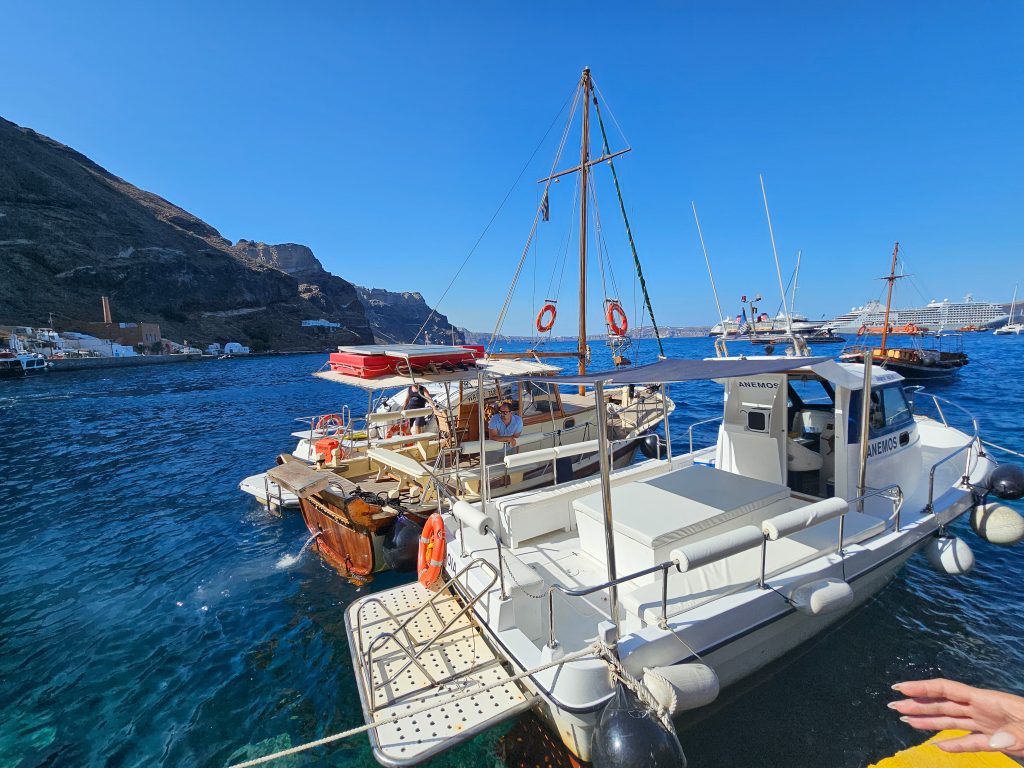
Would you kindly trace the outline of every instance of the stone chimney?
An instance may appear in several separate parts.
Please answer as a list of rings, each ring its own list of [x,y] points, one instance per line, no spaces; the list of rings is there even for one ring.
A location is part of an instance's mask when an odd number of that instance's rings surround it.
[[[103,314],[103,322],[108,324],[112,323],[112,319],[111,314],[110,305],[108,297],[104,295],[101,297]]]

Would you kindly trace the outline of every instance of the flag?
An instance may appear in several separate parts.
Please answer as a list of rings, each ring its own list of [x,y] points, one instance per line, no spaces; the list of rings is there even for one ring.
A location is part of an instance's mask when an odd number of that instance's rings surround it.
[[[544,196],[542,200],[541,205],[542,221],[549,221],[549,205],[548,192],[545,190]]]

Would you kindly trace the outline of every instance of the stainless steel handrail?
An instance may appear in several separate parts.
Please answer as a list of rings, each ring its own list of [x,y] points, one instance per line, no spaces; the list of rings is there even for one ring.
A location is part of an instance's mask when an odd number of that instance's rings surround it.
[[[969,479],[971,468],[971,449],[977,444],[979,448],[979,457],[982,453],[980,433],[980,428],[976,417],[959,404],[923,390],[919,390],[930,397],[935,405],[944,426],[948,428],[949,424],[940,402],[944,403],[957,409],[970,419],[974,431],[967,443],[933,464],[929,471],[929,479],[928,502],[925,508],[925,513],[934,513],[934,487],[936,470],[942,465],[966,451],[967,455],[965,471],[963,476],[965,480]]]
[[[693,431],[695,427],[710,423],[721,421],[724,419],[724,415],[721,415],[693,423],[688,427],[689,445],[689,452],[693,454]]]

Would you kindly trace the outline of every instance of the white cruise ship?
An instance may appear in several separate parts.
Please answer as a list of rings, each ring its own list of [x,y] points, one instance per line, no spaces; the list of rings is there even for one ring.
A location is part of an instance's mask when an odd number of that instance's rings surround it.
[[[891,309],[889,322],[892,327],[914,325],[923,331],[933,333],[942,331],[977,330],[997,327],[1007,322],[1008,316],[1002,305],[989,302],[976,302],[969,293],[962,302],[951,302],[947,299],[929,302],[924,308]],[[884,324],[885,306],[877,301],[872,301],[826,323],[824,328],[837,333],[856,334],[861,327],[879,328]]]

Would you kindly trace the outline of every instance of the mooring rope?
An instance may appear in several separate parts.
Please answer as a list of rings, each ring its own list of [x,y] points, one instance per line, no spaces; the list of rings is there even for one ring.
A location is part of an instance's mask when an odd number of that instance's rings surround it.
[[[1022,458],[1024,458],[1024,454],[1008,448],[999,445],[986,440],[980,440],[983,444],[988,446]]]
[[[383,718],[355,728],[231,766],[228,768],[248,768],[266,763],[366,732],[377,727],[430,711],[441,705],[453,703],[462,699],[535,675],[548,669],[585,658],[589,656],[602,659],[609,663],[613,656],[603,643],[595,643],[589,647],[502,680],[494,681],[476,688],[470,688],[441,702],[434,700],[428,704]]]

